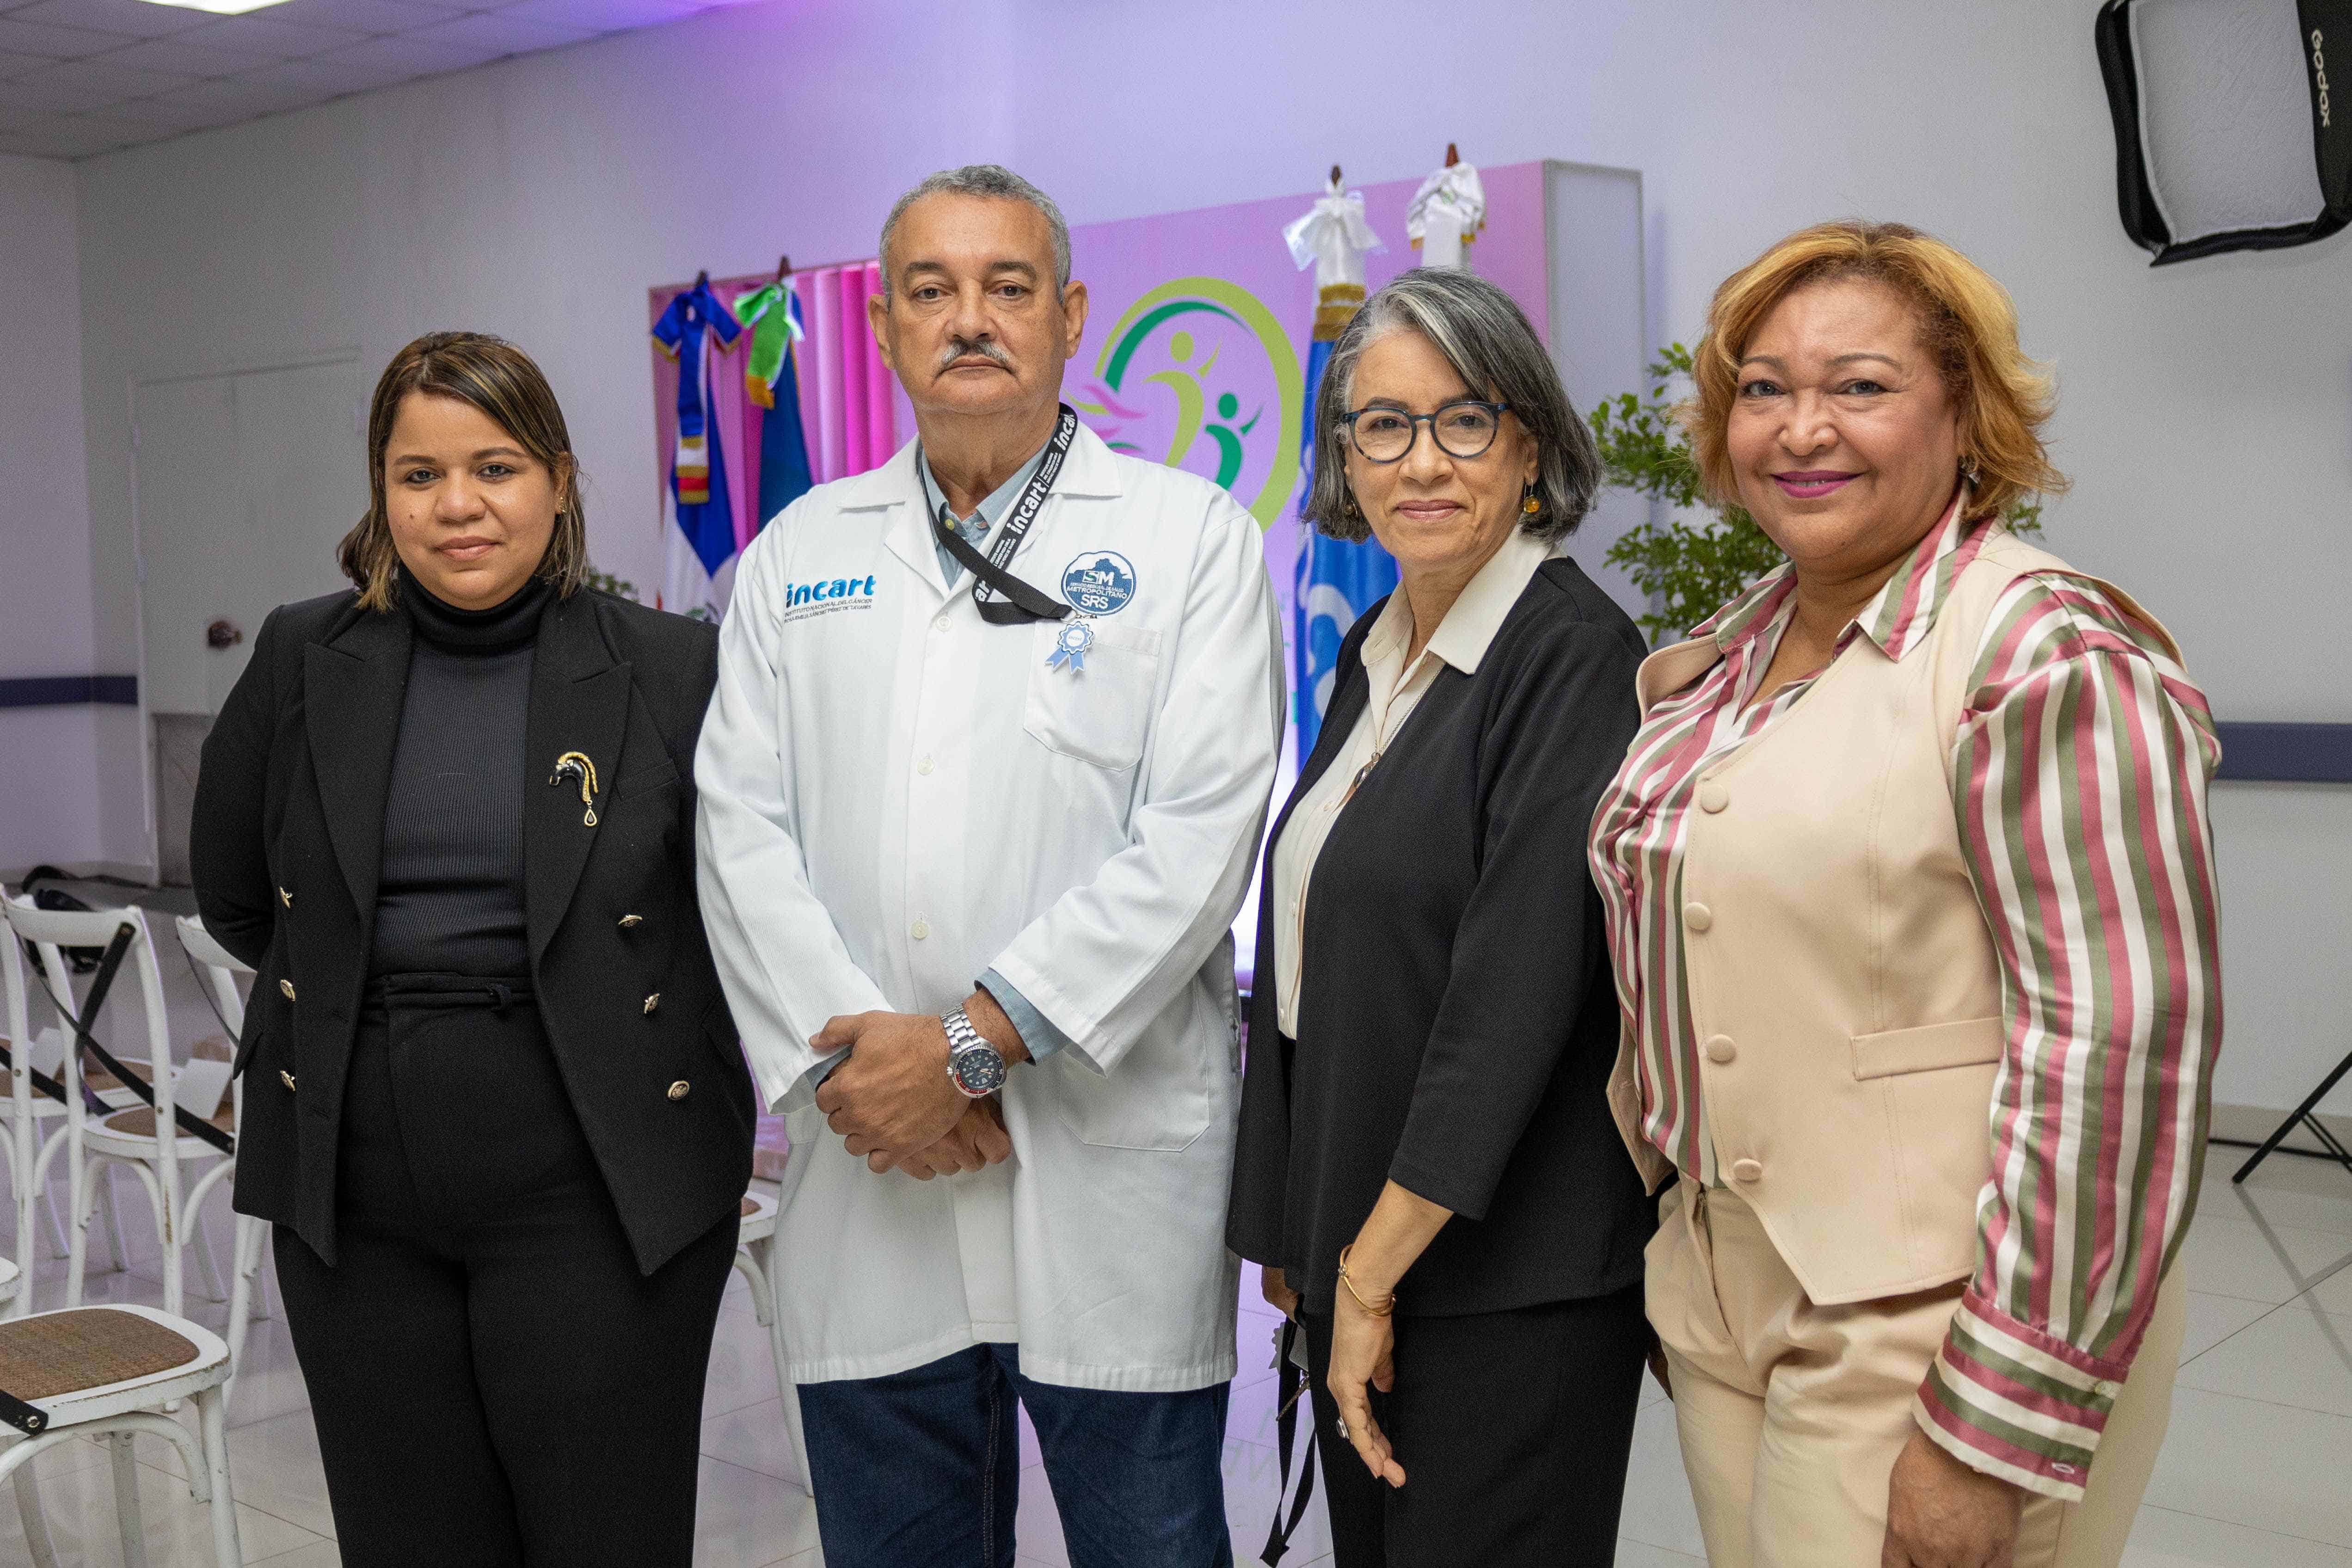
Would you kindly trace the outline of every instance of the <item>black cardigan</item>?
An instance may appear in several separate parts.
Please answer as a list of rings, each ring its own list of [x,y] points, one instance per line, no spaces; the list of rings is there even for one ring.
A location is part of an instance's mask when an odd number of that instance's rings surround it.
[[[648,1273],[738,1208],[751,1169],[755,1096],[709,949],[695,895],[693,760],[701,720],[717,676],[714,627],[583,591],[548,607],[540,622],[525,731],[523,891],[530,967],[548,1039],[641,1268]],[[273,611],[204,746],[190,844],[196,895],[208,931],[257,971],[236,1066],[246,1077],[234,1201],[236,1211],[290,1226],[330,1264],[336,1257],[336,1172],[343,1088],[372,950],[390,770],[410,667],[413,628],[407,614],[365,612],[348,591]],[[596,823],[588,826],[576,783],[547,783],[559,754],[583,752],[597,768]]]
[[[1270,837],[1228,1244],[1245,1258],[1282,1267],[1312,1311],[1330,1310],[1339,1250],[1352,1240],[1389,1178],[1455,1214],[1399,1285],[1399,1313],[1454,1316],[1606,1294],[1638,1280],[1655,1214],[1611,1116],[1604,1091],[1619,1044],[1619,1011],[1585,850],[1590,820],[1638,724],[1633,675],[1645,649],[1631,620],[1570,560],[1553,558],[1531,577],[1472,676],[1444,667],[1334,825],[1308,882],[1297,1040],[1279,1035],[1274,972],[1273,849],[1297,803],[1329,765],[1369,702],[1360,647],[1381,606],[1374,605],[1348,635],[1320,738]]]

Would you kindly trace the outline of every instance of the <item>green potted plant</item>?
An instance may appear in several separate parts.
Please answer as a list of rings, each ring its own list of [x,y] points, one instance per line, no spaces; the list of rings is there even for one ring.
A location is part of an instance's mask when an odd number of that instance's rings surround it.
[[[1675,418],[1669,391],[1678,377],[1687,381],[1692,370],[1691,351],[1674,342],[1649,366],[1647,398],[1630,392],[1597,404],[1590,415],[1608,485],[1643,495],[1671,510],[1667,521],[1645,522],[1629,530],[1609,547],[1605,561],[1623,570],[1654,607],[1636,618],[1654,646],[1685,635],[1759,577],[1783,563],[1785,555],[1738,505],[1713,506],[1705,500],[1687,434]],[[2021,501],[2003,519],[2008,529],[2023,537],[2039,538],[2041,505]]]

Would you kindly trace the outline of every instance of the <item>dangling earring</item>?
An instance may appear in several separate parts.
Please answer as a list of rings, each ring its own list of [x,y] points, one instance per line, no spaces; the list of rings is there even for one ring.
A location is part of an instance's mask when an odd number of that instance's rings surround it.
[[[1531,519],[1538,515],[1542,510],[1542,503],[1536,494],[1534,486],[1530,484],[1525,488],[1521,510],[1524,518]]]
[[[1980,470],[1974,458],[1963,457],[1960,463],[1960,476],[1965,482],[1972,488],[1976,487],[1979,479]]]

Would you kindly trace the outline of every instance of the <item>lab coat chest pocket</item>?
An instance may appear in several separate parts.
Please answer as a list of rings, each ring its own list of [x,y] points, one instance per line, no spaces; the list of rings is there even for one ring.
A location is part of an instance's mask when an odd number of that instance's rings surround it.
[[[1108,770],[1132,768],[1140,759],[1155,702],[1161,634],[1157,629],[1096,618],[1083,623],[1093,634],[1075,669],[1066,662],[1047,667],[1067,622],[1039,622],[1034,630],[1024,718],[1025,733],[1049,750]]]

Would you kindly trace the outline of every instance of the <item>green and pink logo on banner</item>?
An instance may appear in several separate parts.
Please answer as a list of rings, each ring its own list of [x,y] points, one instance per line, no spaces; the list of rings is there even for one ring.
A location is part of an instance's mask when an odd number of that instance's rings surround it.
[[[1231,280],[1204,275],[1173,279],[1140,294],[1105,337],[1091,374],[1076,376],[1068,395],[1082,418],[1116,450],[1200,474],[1231,491],[1264,527],[1271,527],[1289,502],[1298,477],[1303,395],[1302,358],[1281,321],[1257,296]]]

